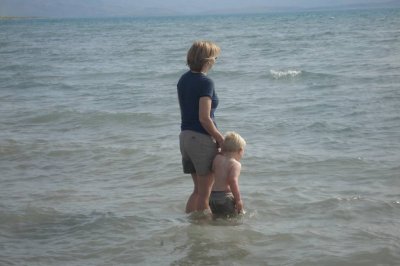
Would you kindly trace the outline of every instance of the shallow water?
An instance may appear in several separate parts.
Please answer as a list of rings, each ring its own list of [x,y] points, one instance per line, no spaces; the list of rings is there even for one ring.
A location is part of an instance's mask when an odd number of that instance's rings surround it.
[[[0,265],[6,265],[295,265],[397,265],[400,258],[400,111],[400,75],[400,10],[373,10],[366,11],[327,12],[234,16],[122,19],[26,20],[0,21],[0,231]],[[209,74],[215,83],[221,101],[215,117],[221,131],[235,130],[245,137],[247,144],[240,181],[241,191],[247,212],[243,217],[229,220],[206,221],[184,214],[184,206],[192,188],[191,178],[182,174],[178,144],[179,110],[176,94],[176,82],[185,69],[185,54],[194,39],[212,39],[223,48],[216,66]]]

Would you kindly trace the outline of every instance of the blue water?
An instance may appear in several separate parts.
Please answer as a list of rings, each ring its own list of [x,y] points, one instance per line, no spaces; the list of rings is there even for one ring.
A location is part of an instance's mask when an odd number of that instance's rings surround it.
[[[400,9],[384,10],[294,13],[197,17],[80,19],[25,19],[0,20],[0,265],[337,265],[398,265],[400,255]],[[235,130],[244,136],[248,144],[242,163],[240,186],[247,214],[243,217],[226,221],[200,221],[184,213],[185,203],[192,189],[192,178],[182,173],[178,143],[180,119],[176,91],[177,80],[187,69],[185,65],[186,51],[195,39],[211,39],[221,46],[222,52],[209,76],[214,80],[221,101],[215,117],[221,131]]]

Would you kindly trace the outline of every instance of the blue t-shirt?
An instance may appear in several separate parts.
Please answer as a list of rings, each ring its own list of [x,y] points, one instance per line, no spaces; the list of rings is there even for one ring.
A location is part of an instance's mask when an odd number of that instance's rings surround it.
[[[192,130],[201,133],[209,135],[209,134],[202,126],[199,120],[199,101],[201,97],[210,97],[212,101],[211,108],[210,116],[216,126],[214,118],[214,113],[218,105],[218,98],[216,93],[215,93],[213,81],[205,75],[201,73],[194,73],[189,71],[182,75],[177,85],[177,89],[179,102],[181,113],[181,130]]]

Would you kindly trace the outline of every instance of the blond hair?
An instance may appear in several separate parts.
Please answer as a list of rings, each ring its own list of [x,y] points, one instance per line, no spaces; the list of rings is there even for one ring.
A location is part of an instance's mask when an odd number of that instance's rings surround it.
[[[225,137],[222,149],[223,152],[237,152],[244,148],[246,144],[246,141],[237,133],[232,131],[225,133]]]
[[[187,54],[187,64],[192,71],[202,72],[203,67],[207,64],[214,64],[216,58],[220,52],[220,47],[214,43],[209,41],[195,41],[192,45]]]

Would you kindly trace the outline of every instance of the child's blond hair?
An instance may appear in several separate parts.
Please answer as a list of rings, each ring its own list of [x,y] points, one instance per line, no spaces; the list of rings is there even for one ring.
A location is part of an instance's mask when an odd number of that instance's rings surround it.
[[[246,142],[238,133],[231,131],[230,131],[225,134],[225,136],[224,143],[222,149],[223,152],[237,152],[244,148],[246,144]]]

